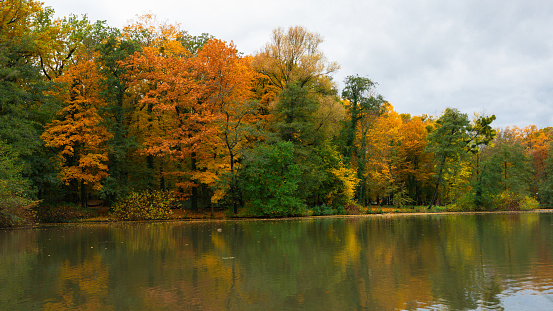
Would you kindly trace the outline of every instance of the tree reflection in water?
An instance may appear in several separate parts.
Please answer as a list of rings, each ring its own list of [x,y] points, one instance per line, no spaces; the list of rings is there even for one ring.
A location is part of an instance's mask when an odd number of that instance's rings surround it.
[[[298,309],[323,309],[330,310],[353,309],[429,309],[442,307],[450,309],[500,309],[525,304],[531,308],[553,308],[553,266],[552,261],[553,213],[515,213],[511,214],[474,214],[407,216],[382,216],[255,221],[130,223],[94,225],[73,225],[47,228],[0,231],[0,306],[7,309],[90,309],[243,310],[263,308],[275,310]]]

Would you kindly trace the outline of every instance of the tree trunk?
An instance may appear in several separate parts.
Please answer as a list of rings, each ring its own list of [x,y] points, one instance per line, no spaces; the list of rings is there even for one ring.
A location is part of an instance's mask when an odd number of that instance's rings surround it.
[[[230,152],[230,163],[232,180],[231,181],[231,195],[233,207],[233,211],[235,215],[236,214],[238,213],[238,208],[237,199],[238,201],[236,182],[236,177],[234,167],[234,156],[233,152],[229,150]]]
[[[442,176],[443,168],[445,165],[445,161],[446,159],[445,154],[442,158],[440,165],[439,174],[438,172],[438,177],[436,185],[432,199],[428,208],[429,210],[433,205],[434,207],[437,197],[438,192],[439,184],[440,186]]]
[[[198,191],[197,186],[193,186],[192,188],[191,203],[191,208],[192,210],[197,212],[199,210],[198,205]],[[196,161],[196,154],[194,151],[191,155],[191,171],[193,171],[193,172],[197,170]]]
[[[81,190],[81,206],[82,208],[86,208],[87,204],[87,196],[86,185],[84,182],[84,180],[81,180],[81,186],[80,184]]]

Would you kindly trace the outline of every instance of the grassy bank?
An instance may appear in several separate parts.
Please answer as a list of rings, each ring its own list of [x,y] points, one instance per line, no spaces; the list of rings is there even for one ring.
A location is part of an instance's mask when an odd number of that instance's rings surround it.
[[[78,205],[64,204],[59,205],[40,205],[33,208],[32,211],[33,219],[29,218],[25,223],[21,223],[16,226],[2,226],[5,227],[13,227],[30,226],[38,224],[55,223],[79,223],[112,222],[139,220],[207,220],[211,219],[222,220],[229,219],[262,218],[248,215],[246,209],[240,209],[238,214],[234,215],[223,209],[207,209],[197,212],[184,209],[171,209],[163,214],[163,217],[154,217],[146,219],[121,219],[114,210],[106,206],[101,206],[82,208]],[[497,209],[492,211],[461,210],[452,205],[447,207],[436,206],[429,209],[427,206],[410,206],[406,207],[382,206],[358,207],[355,209],[328,209],[321,213],[321,208],[317,207],[312,209],[307,209],[300,217],[336,216],[345,215],[370,215],[385,214],[389,215],[402,214],[463,213],[486,212],[520,212],[528,210],[501,210]],[[549,211],[546,209],[539,209],[543,211]]]

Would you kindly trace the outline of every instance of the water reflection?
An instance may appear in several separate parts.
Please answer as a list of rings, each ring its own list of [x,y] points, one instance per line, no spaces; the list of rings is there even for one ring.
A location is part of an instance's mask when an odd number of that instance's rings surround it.
[[[0,307],[7,310],[62,310],[66,309],[113,310],[254,310],[260,309],[277,310],[311,309],[316,310],[374,309],[383,310],[431,310],[443,308],[460,310],[483,309],[551,309],[553,305],[553,266],[552,261],[553,213],[529,214],[432,215],[422,216],[382,216],[359,218],[329,218],[264,221],[133,223],[94,225],[76,225],[30,230],[0,231]]]

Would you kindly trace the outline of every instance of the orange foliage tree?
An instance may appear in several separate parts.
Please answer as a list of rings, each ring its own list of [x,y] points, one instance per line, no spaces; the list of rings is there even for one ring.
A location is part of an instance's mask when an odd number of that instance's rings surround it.
[[[205,79],[205,86],[210,100],[214,105],[219,141],[208,142],[212,150],[218,154],[201,163],[206,168],[203,173],[209,179],[205,182],[212,186],[214,181],[218,180],[220,176],[226,172],[230,173],[230,180],[225,183],[220,187],[211,200],[216,202],[225,194],[229,195],[235,213],[237,213],[238,195],[237,191],[236,168],[237,161],[240,155],[240,150],[247,141],[246,137],[252,134],[251,128],[247,126],[256,121],[257,103],[253,99],[252,84],[257,75],[250,65],[251,57],[239,57],[236,48],[232,43],[228,45],[221,41],[213,39],[207,42],[198,54],[198,60]]]
[[[105,163],[108,159],[105,144],[112,136],[102,124],[102,119],[97,110],[104,105],[99,96],[100,87],[99,82],[99,76],[93,55],[80,54],[77,63],[56,79],[56,80],[64,85],[55,95],[64,103],[64,107],[58,113],[58,118],[47,125],[42,137],[46,146],[59,149],[58,157],[61,168],[60,177],[65,184],[74,184],[73,188],[80,187],[81,191],[81,205],[86,205],[86,192],[88,185],[98,191],[101,187],[101,180],[108,176],[108,169]]]
[[[249,58],[240,58],[233,44],[228,45],[218,39],[210,39],[195,55],[180,48],[174,42],[164,46],[171,46],[176,53],[154,47],[147,47],[129,59],[126,65],[132,68],[133,84],[138,85],[148,84],[144,95],[137,105],[150,106],[157,115],[157,132],[144,140],[145,153],[160,156],[169,156],[176,164],[172,172],[167,174],[177,176],[176,186],[182,189],[184,193],[191,194],[192,209],[197,209],[198,187],[209,188],[216,185],[221,175],[230,170],[234,175],[234,165],[236,161],[236,148],[243,136],[238,133],[240,125],[246,123],[249,113],[244,110],[251,98],[251,85],[254,73],[248,65]],[[213,197],[216,201],[221,195]]]

